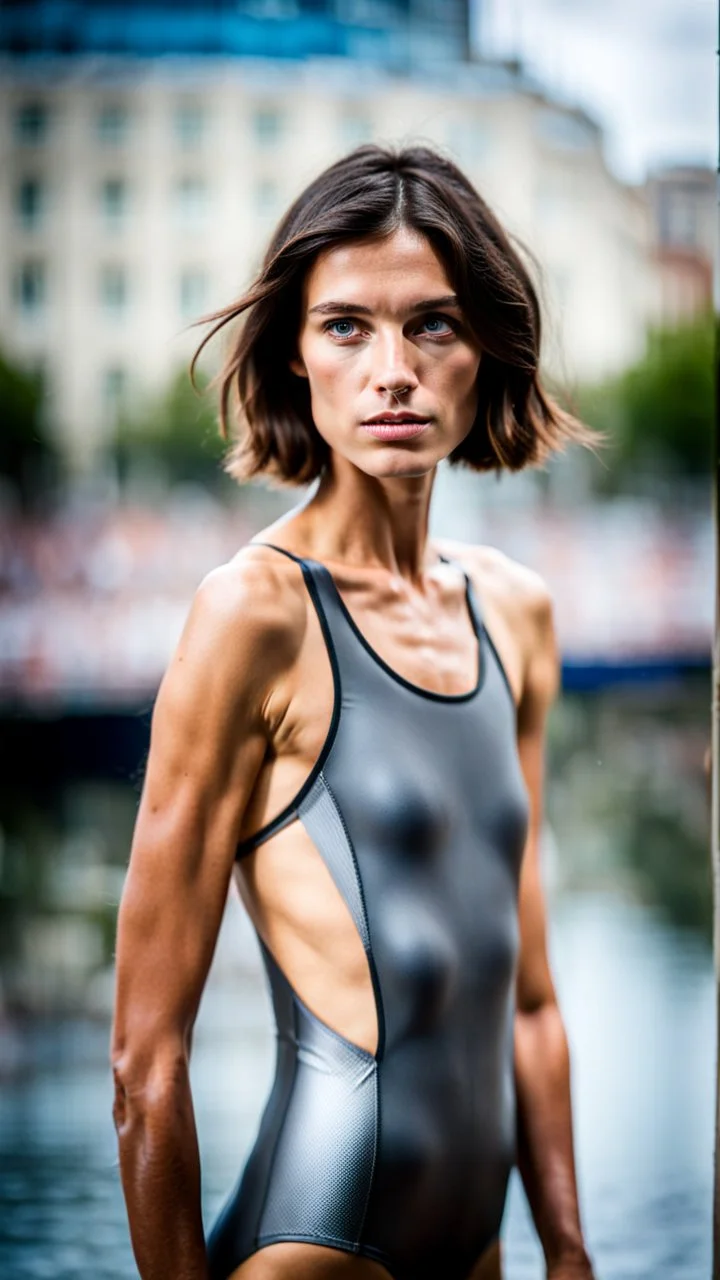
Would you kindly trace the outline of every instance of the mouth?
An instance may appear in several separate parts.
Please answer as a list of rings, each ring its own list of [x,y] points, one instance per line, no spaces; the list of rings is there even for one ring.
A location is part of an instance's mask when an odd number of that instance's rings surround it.
[[[411,438],[418,435],[430,425],[431,419],[407,411],[396,413],[385,411],[361,423],[361,428],[376,438],[383,440],[402,440]]]

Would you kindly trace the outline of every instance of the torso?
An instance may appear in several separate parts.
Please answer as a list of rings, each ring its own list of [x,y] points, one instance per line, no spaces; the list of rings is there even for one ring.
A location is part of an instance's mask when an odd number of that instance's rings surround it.
[[[279,832],[236,864],[236,883],[248,914],[306,1004],[350,1039],[373,1052],[378,1038],[375,1005],[366,960],[357,932],[323,862],[301,825],[296,823]],[[395,591],[382,577],[377,580],[326,561],[347,607],[359,629],[389,666],[413,684],[442,693],[459,693],[472,687],[477,669],[477,645],[466,610],[464,582],[454,567],[440,566],[434,575],[437,591],[418,619],[418,601],[409,601],[401,583]],[[293,798],[318,759],[330,725],[333,703],[332,673],[320,626],[308,599],[306,633],[295,668],[276,690],[273,715],[279,723],[272,742],[275,757],[264,764],[245,814],[240,840],[260,829]],[[517,704],[521,694],[524,657],[522,622],[515,599],[518,590],[504,558],[490,548],[472,548],[446,541],[435,542],[436,552],[461,562],[470,574],[483,605],[486,625],[493,638]],[[307,596],[296,568],[288,561],[286,572],[288,592]],[[275,569],[279,556],[260,546],[253,554],[269,558]]]

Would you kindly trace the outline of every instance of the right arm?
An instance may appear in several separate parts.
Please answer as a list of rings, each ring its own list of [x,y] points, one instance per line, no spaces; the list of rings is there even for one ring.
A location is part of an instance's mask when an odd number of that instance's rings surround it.
[[[120,1168],[134,1254],[142,1280],[206,1280],[208,1273],[201,1214],[199,1153],[189,1081],[189,1060],[192,1031],[224,911],[241,821],[282,706],[283,676],[293,664],[302,635],[302,622],[275,570],[242,556],[209,574],[197,591],[181,637],[162,681],[153,711],[149,757],[118,918],[116,957],[116,985],[111,1057],[115,1088],[113,1116],[118,1136]]]

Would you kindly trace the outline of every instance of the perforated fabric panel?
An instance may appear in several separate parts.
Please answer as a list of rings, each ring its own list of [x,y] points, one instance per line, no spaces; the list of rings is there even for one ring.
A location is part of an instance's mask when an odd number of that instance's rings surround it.
[[[297,1235],[340,1242],[351,1248],[359,1243],[371,1185],[376,1154],[377,1124],[377,1065],[372,1056],[328,1027],[295,997],[297,1060],[293,1084],[273,1158],[267,1196],[259,1224],[258,1243],[277,1237]]]
[[[298,808],[298,815],[321,855],[349,909],[366,951],[370,946],[367,922],[353,853],[345,827],[323,773],[320,773],[308,795]]]

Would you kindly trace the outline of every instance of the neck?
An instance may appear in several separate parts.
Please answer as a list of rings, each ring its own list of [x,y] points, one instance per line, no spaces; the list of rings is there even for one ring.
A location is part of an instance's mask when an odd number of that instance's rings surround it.
[[[305,509],[305,527],[318,559],[334,559],[349,565],[381,567],[411,580],[420,578],[427,567],[427,543],[429,510],[435,470],[422,476],[381,478],[369,476],[343,460],[335,460],[322,477],[317,493]]]

